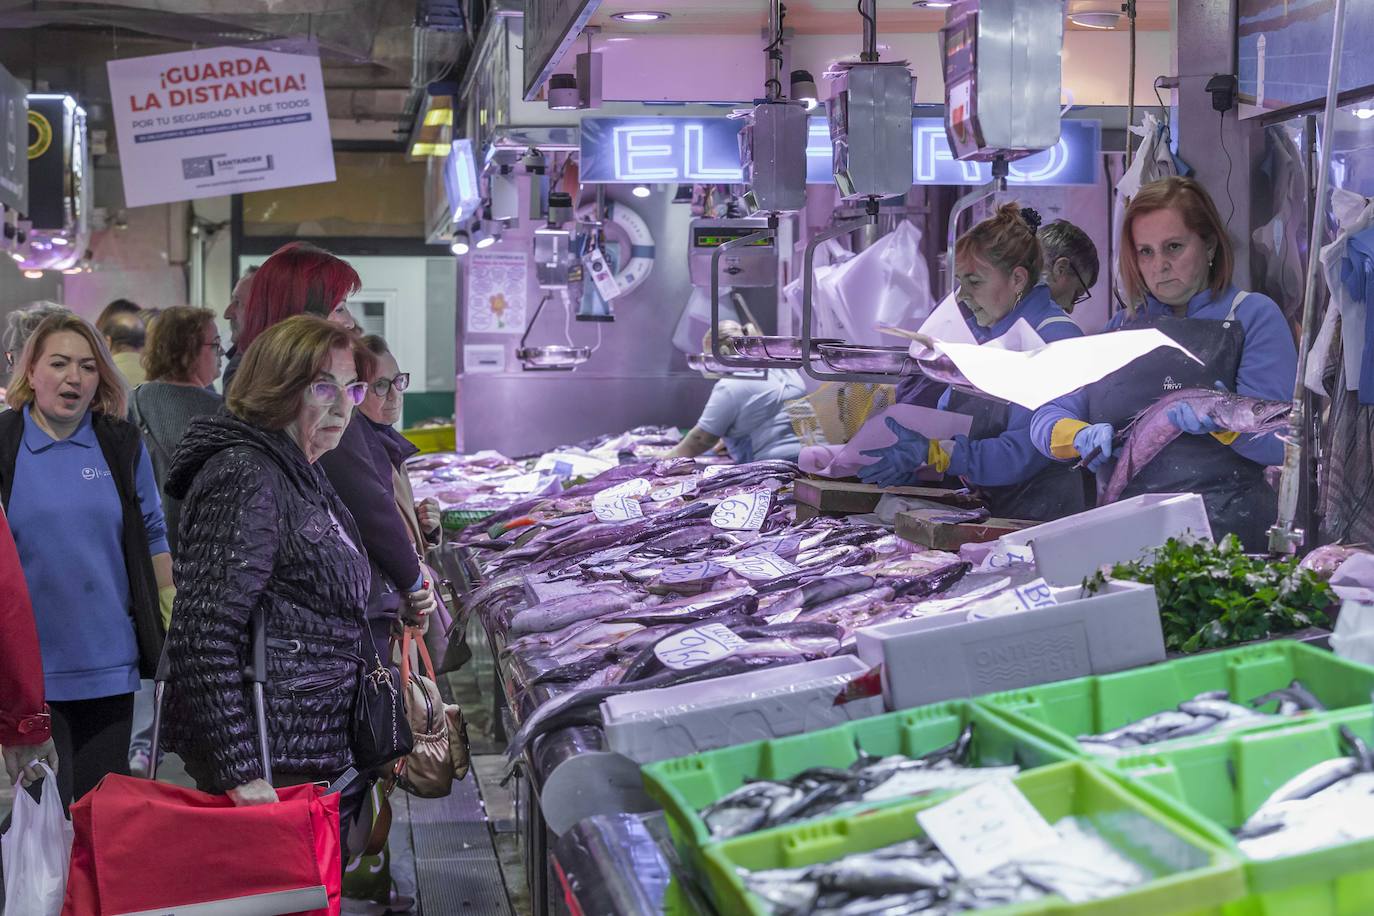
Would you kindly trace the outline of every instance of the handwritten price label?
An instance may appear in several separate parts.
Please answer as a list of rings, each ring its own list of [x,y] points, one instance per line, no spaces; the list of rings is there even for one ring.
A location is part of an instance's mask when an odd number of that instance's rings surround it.
[[[722,575],[727,571],[725,566],[709,561],[694,562],[677,564],[664,568],[657,578],[662,584],[669,584],[700,581]]]
[[[1009,779],[990,780],[949,800],[918,813],[916,819],[928,836],[964,878],[980,875],[1001,867],[1022,854],[1060,842],[1058,834]]]
[[[647,494],[651,488],[649,481],[643,478],[633,478],[608,488],[600,492],[593,497],[594,502],[598,499],[612,499],[618,497],[637,497]]]
[[[772,500],[772,492],[767,490],[757,490],[724,499],[717,505],[711,517],[711,525],[726,530],[757,530],[761,528],[767,516]]]
[[[688,478],[653,490],[648,494],[651,501],[662,502],[694,492],[697,488],[697,482],[695,478]]]
[[[705,624],[698,627],[694,627],[665,638],[655,645],[654,652],[658,659],[667,667],[677,670],[687,670],[731,656],[748,643],[722,624]]]
[[[746,555],[742,553],[734,557],[726,557],[718,558],[717,563],[736,572],[740,575],[752,581],[768,581],[797,572],[800,568],[790,563],[773,552],[761,551]]]
[[[704,479],[712,479],[728,472],[734,467],[727,464],[718,464],[706,467],[703,472]]]
[[[623,496],[618,496],[605,500],[593,500],[592,510],[598,520],[608,522],[627,522],[643,518],[643,512],[639,502],[634,498]]]

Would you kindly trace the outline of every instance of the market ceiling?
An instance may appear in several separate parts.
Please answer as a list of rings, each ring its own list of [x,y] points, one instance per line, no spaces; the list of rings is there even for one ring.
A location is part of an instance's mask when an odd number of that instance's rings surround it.
[[[765,2],[746,3],[739,0],[680,0],[660,5],[632,0],[613,0],[599,4],[589,23],[602,29],[605,36],[648,34],[759,34],[766,24],[768,7]],[[856,30],[858,21],[853,0],[787,0],[786,25],[798,34],[842,34]],[[907,0],[878,0],[878,23],[880,36],[885,32],[936,32],[944,25],[945,9],[918,6]],[[1146,30],[1167,30],[1170,26],[1170,0],[1137,0],[1137,27]],[[1068,0],[1067,13],[1114,12],[1121,9],[1120,0]],[[645,23],[626,22],[613,18],[616,14],[646,9],[668,11],[672,17],[666,21]],[[1070,21],[1066,26],[1071,29],[1084,28]]]

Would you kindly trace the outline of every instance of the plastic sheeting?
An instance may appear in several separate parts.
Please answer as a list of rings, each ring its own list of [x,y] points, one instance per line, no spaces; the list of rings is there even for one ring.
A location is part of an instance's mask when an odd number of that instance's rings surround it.
[[[875,328],[879,323],[902,327],[916,327],[935,307],[927,264],[921,253],[921,232],[911,223],[903,220],[894,230],[857,255],[816,270],[813,337],[834,337],[853,343],[869,345],[888,345],[892,341]],[[785,292],[796,321],[800,327],[802,278],[790,284]],[[833,259],[840,257],[833,247],[826,252]]]

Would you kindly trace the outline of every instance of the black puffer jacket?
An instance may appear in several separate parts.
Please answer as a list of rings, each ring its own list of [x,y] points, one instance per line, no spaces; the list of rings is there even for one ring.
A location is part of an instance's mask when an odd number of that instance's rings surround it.
[[[348,730],[358,681],[358,653],[369,584],[368,561],[342,538],[335,518],[352,544],[360,544],[357,527],[319,468],[308,464],[299,448],[285,433],[266,432],[226,414],[193,420],[177,450],[166,486],[169,493],[183,499],[179,554],[175,561],[178,590],[168,642],[173,675],[167,719],[169,746],[184,757],[187,769],[204,791],[222,792],[262,776],[251,695],[242,678],[248,659],[250,613],[259,603],[267,608],[269,682],[267,686],[268,726],[274,773],[309,774],[330,779],[352,764]]]

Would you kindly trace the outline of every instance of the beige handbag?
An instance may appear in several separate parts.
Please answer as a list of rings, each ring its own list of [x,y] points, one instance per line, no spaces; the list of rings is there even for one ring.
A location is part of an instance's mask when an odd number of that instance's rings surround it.
[[[401,670],[405,713],[414,735],[414,748],[398,766],[398,785],[409,794],[423,798],[446,797],[451,791],[453,781],[464,779],[470,767],[470,752],[465,723],[460,706],[444,703],[436,684],[433,666],[423,638],[416,638],[414,628],[406,627],[401,638]],[[417,652],[423,673],[414,672],[411,668],[412,645]]]

